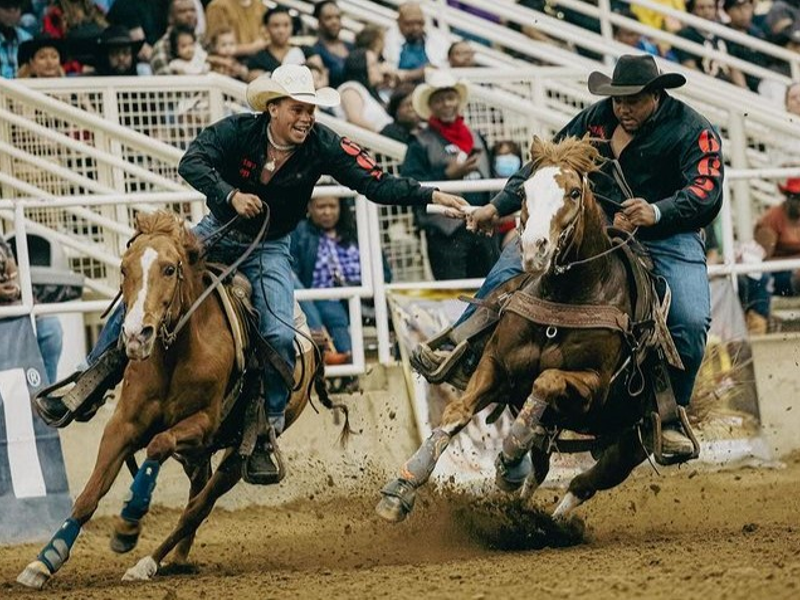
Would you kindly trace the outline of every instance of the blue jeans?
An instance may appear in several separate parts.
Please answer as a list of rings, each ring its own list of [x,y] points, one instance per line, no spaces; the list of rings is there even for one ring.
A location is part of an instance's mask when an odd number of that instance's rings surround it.
[[[278,239],[262,242],[238,268],[253,286],[252,301],[260,316],[259,323],[259,332],[288,363],[289,369],[293,371],[295,362],[294,339],[295,333],[292,328],[294,320],[293,271],[291,267],[290,234]],[[289,391],[273,367],[268,365],[264,374],[267,412],[269,417],[282,417],[289,397]],[[207,256],[208,261],[230,264],[243,254],[249,244],[244,236],[235,231],[229,231],[213,247]],[[116,343],[122,330],[123,309],[120,305],[107,321],[94,348],[87,358],[88,364],[93,365],[102,353]],[[194,233],[203,239],[223,225],[212,215],[207,215],[194,229]]]
[[[37,343],[42,357],[49,384],[55,383],[57,377],[57,369],[59,360],[62,352],[63,338],[63,331],[59,319],[54,315],[37,316],[36,323]]]
[[[676,400],[681,406],[687,406],[690,402],[695,380],[704,355],[708,329],[710,325],[710,288],[708,282],[704,245],[698,233],[691,232],[677,234],[663,240],[643,241],[653,260],[655,273],[666,280],[672,291],[672,300],[667,325],[672,335],[678,352],[686,370],[668,369]],[[476,294],[475,298],[484,298],[495,288],[511,278],[523,272],[521,264],[521,248],[517,242],[508,245]],[[473,313],[476,307],[470,304],[456,323],[461,323]]]

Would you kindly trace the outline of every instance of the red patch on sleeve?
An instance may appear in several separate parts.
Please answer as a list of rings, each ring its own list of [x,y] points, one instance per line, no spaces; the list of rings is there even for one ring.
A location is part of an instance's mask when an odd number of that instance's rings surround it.
[[[344,137],[341,141],[341,147],[344,151],[346,153],[351,156],[357,156],[363,152],[362,148],[348,138]]]
[[[708,130],[703,130],[700,135],[698,140],[698,144],[702,152],[706,153],[713,152],[718,152],[720,148],[720,144],[715,135]]]

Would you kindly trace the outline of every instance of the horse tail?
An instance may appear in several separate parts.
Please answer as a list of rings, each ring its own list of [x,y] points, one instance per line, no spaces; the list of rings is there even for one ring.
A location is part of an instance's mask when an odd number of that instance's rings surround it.
[[[313,378],[313,384],[316,394],[323,406],[330,410],[340,411],[344,417],[344,424],[338,440],[341,448],[346,447],[351,435],[354,433],[349,420],[349,409],[345,404],[337,402],[333,402],[327,388],[324,376],[324,363],[321,352],[315,346],[315,355],[318,359],[317,364]]]

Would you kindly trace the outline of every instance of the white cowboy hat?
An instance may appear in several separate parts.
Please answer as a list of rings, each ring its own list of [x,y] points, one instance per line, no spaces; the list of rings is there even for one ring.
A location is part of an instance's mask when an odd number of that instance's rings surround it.
[[[431,115],[429,104],[431,96],[436,92],[447,89],[454,89],[458,94],[460,98],[459,113],[462,112],[467,103],[469,95],[469,89],[467,83],[461,80],[456,80],[450,71],[428,69],[425,74],[426,76],[426,82],[417,86],[412,95],[412,104],[415,111],[423,120],[427,120]]]
[[[315,90],[311,71],[304,65],[282,65],[274,70],[271,75],[262,75],[248,84],[246,91],[246,98],[252,109],[261,112],[266,111],[268,103],[277,99],[288,97],[301,102],[324,107],[332,107],[340,105],[340,94],[332,88],[328,87]]]

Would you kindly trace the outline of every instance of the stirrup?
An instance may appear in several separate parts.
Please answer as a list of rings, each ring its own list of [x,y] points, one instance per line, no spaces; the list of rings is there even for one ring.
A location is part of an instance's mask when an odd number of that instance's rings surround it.
[[[270,485],[278,483],[285,478],[286,472],[282,455],[278,446],[274,429],[271,425],[268,429],[266,442],[261,438],[257,441],[250,455],[245,457],[242,467],[242,477],[246,483],[254,485]]]
[[[107,391],[113,389],[122,378],[128,359],[123,350],[115,346],[103,353],[95,364],[84,371],[76,371],[66,378],[39,391],[33,399],[33,403],[40,417],[50,426],[56,428],[63,428],[75,420],[88,422],[105,402]]]
[[[700,453],[700,445],[689,423],[684,406],[677,406],[678,420],[686,436],[692,442],[692,451],[684,454],[664,454],[662,446],[662,422],[657,412],[652,412],[651,416],[653,440],[653,453],[657,463],[663,466],[667,466],[681,463],[698,458]]]

